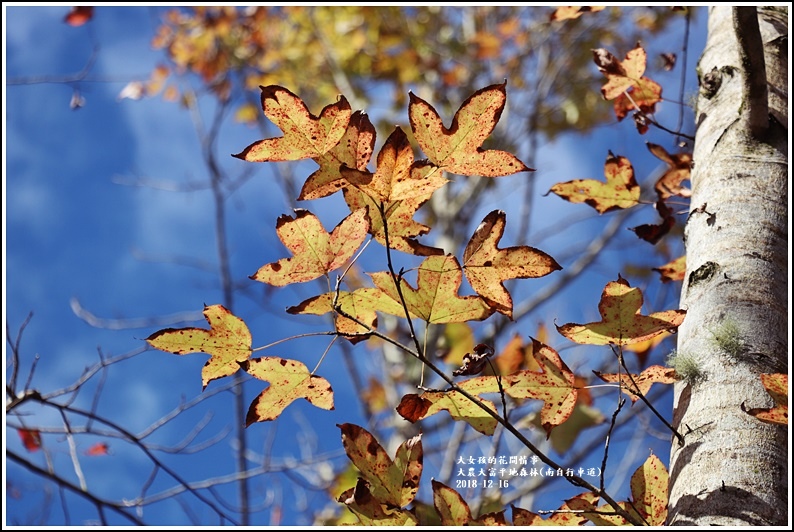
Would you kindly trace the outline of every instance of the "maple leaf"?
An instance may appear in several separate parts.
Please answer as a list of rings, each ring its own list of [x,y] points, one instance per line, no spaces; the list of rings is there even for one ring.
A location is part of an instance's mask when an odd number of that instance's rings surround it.
[[[601,48],[593,50],[594,60],[598,68],[607,78],[607,83],[600,89],[605,100],[611,100],[617,97],[629,88],[637,84],[645,71],[647,58],[645,50],[638,44],[633,50],[629,51],[622,62],[605,49]]]
[[[639,399],[641,395],[646,397],[653,383],[673,384],[678,378],[674,369],[658,365],[654,365],[642,371],[640,375],[632,374],[630,376],[625,373],[615,374],[605,374],[594,370],[593,372],[605,382],[621,382],[621,390],[629,395],[633,404]]]
[[[359,477],[355,487],[347,490],[338,497],[337,501],[345,504],[350,511],[359,519],[359,523],[364,526],[418,526],[418,521],[413,512],[385,504],[372,495],[366,481]]]
[[[416,241],[415,237],[426,234],[431,228],[418,222],[413,219],[416,212],[426,201],[430,199],[431,193],[402,200],[393,201],[386,204],[376,204],[368,195],[353,187],[343,189],[345,200],[352,211],[363,208],[367,209],[368,216],[370,223],[370,232],[377,241],[386,246],[388,233],[388,246],[392,249],[419,256],[443,255],[445,250],[424,245]]]
[[[624,346],[643,341],[669,330],[676,330],[686,315],[686,310],[671,310],[654,313],[646,316],[640,314],[643,301],[643,297],[639,288],[631,288],[628,282],[619,275],[617,281],[608,282],[604,289],[598,306],[602,320],[582,325],[571,323],[556,327],[559,333],[573,341],[581,344],[602,345],[612,344]]]
[[[487,215],[475,231],[465,249],[463,257],[463,268],[467,278],[473,289],[494,309],[512,319],[512,298],[503,283],[510,279],[542,277],[562,268],[550,255],[529,246],[517,246],[501,249],[497,246],[504,233],[506,218],[505,211],[495,210]]]
[[[375,129],[366,114],[356,110],[352,115],[346,130],[340,142],[330,150],[313,159],[320,165],[319,169],[309,176],[304,184],[297,200],[309,200],[325,197],[347,186],[348,182],[339,170],[343,166],[360,170],[365,170],[373,152],[376,135]]]
[[[427,233],[430,228],[413,220],[416,211],[431,197],[433,192],[448,182],[436,166],[425,162],[415,163],[412,148],[404,132],[397,126],[388,139],[377,156],[377,168],[374,174],[363,169],[356,169],[343,165],[340,171],[349,186],[344,191],[345,199],[351,209],[366,208],[370,222],[370,233],[385,246],[388,230],[388,244],[394,249],[417,255],[434,255],[443,254],[443,250],[422,245],[415,241],[414,237]]]
[[[345,264],[354,254],[366,237],[369,227],[364,209],[358,210],[349,215],[337,225],[330,235],[315,215],[305,209],[295,209],[295,219],[285,214],[279,217],[276,226],[277,234],[284,245],[293,253],[293,257],[280,260],[263,266],[249,278],[276,286],[283,286],[294,283],[310,281],[327,274]]]
[[[605,167],[606,182],[593,179],[579,179],[557,184],[551,187],[549,191],[572,203],[585,203],[596,209],[600,214],[617,209],[629,208],[639,203],[640,195],[640,188],[636,181],[633,168],[628,159],[622,156],[615,156],[610,152],[606,160]]]
[[[396,301],[401,301],[401,294],[409,311],[413,314],[429,323],[443,323],[462,322],[472,320],[483,320],[492,314],[493,310],[478,296],[457,296],[462,280],[462,270],[456,258],[450,254],[445,256],[434,256],[426,258],[418,268],[417,289],[412,288],[404,279],[400,278],[400,293],[398,292],[394,277],[388,272],[378,272],[370,274],[374,284]]]
[[[434,506],[441,519],[441,526],[505,526],[507,525],[504,515],[504,510],[483,515],[475,519],[472,516],[470,508],[463,498],[453,489],[434,479],[432,480],[433,498]]]
[[[662,146],[648,142],[646,145],[651,153],[668,165],[668,169],[657,181],[654,186],[657,193],[660,199],[666,199],[672,196],[691,197],[691,190],[686,188],[681,185],[684,181],[690,180],[692,161],[692,154],[686,152],[678,153],[674,155],[669,154]]]
[[[202,352],[212,355],[202,369],[203,389],[213,380],[231,375],[240,369],[239,363],[248,359],[252,351],[251,346],[252,340],[250,332],[244,321],[221,305],[204,306],[203,313],[211,328],[209,330],[192,327],[177,329],[170,328],[161,330],[150,335],[146,340],[152,347],[179,355]]]
[[[336,103],[325,106],[318,117],[310,113],[304,102],[297,96],[287,89],[277,85],[261,86],[261,103],[265,116],[284,132],[284,136],[257,141],[247,147],[240,153],[232,156],[249,162],[290,161],[319,157],[334,148],[344,136],[351,117],[351,107],[343,95]]]
[[[486,435],[492,435],[496,427],[497,423],[494,418],[461,393],[455,390],[449,391],[425,391],[421,395],[409,394],[405,395],[396,409],[399,414],[409,422],[413,423],[444,410],[448,411],[454,420],[466,422],[479,432]],[[458,383],[458,387],[472,395],[498,392],[499,388],[496,378],[491,376],[485,377],[476,377]],[[493,411],[496,411],[493,403],[487,400],[480,401]]]
[[[326,410],[334,410],[332,386],[323,378],[312,375],[304,364],[298,361],[274,357],[264,357],[256,359],[251,359],[240,363],[240,367],[245,371],[256,378],[270,383],[250,405],[246,418],[246,427],[256,422],[275,420],[287,406],[296,400],[301,398],[305,399],[313,405]]]
[[[513,155],[502,150],[484,150],[481,145],[490,136],[500,117],[506,102],[506,82],[480,89],[465,100],[456,113],[449,129],[444,126],[438,112],[427,102],[410,92],[409,115],[410,124],[415,137],[421,148],[431,162],[449,172],[464,175],[478,175],[486,177],[497,177],[525,171],[533,171]]]
[[[784,425],[788,425],[788,374],[761,374],[760,378],[764,387],[772,398],[775,400],[776,406],[769,408],[757,408],[747,409],[746,412],[760,420],[769,423]],[[744,411],[744,403],[742,407]]]
[[[414,500],[419,488],[419,482],[422,470],[423,454],[420,434],[404,442],[397,448],[394,461],[371,434],[362,427],[348,423],[338,425],[342,434],[342,442],[347,455],[360,472],[366,482],[373,497],[382,502],[398,508],[404,507]]]
[[[648,115],[655,113],[655,105],[662,100],[661,95],[662,89],[659,84],[643,76],[638,80],[632,86],[615,98],[613,105],[614,112],[618,121],[622,121],[629,112],[634,111],[638,111],[643,114]],[[647,124],[643,123],[641,128],[638,127],[640,134],[644,134],[648,129]]]
[[[685,278],[686,270],[686,256],[682,256],[656,268],[651,268],[655,271],[660,272],[661,280],[664,283],[671,281],[681,281]]]
[[[397,201],[430,195],[448,181],[437,166],[424,162],[417,165],[414,161],[413,149],[403,130],[398,126],[393,131],[379,152],[377,158],[377,168],[375,173],[343,166],[340,172],[348,182],[372,199],[374,204],[386,204]]]
[[[661,460],[652,453],[642,466],[635,471],[630,482],[633,506],[650,526],[663,526],[667,517],[669,475]]]
[[[513,398],[524,399],[536,399],[544,401],[540,414],[540,422],[549,437],[553,428],[562,423],[571,415],[578,397],[578,389],[574,386],[575,378],[573,374],[554,349],[532,338],[533,344],[533,355],[543,372],[523,370],[507,376],[503,378],[505,392]]]
[[[373,329],[377,326],[377,311],[405,317],[403,306],[378,288],[361,288],[352,292],[340,291],[337,300],[337,304],[344,313],[357,319]],[[287,312],[291,314],[306,314],[321,315],[335,311],[333,304],[337,292],[328,292],[308,299],[298,305],[287,308]],[[337,313],[335,320],[336,330],[354,343],[365,338],[364,334],[370,330],[355,321]]]

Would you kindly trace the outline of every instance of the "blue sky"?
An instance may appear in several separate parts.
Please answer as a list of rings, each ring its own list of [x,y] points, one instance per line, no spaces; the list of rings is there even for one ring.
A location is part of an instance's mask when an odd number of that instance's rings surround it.
[[[4,6],[5,74],[7,81],[71,75],[85,67],[95,42],[100,46],[89,80],[76,83],[29,83],[4,87],[4,302],[4,316],[12,340],[29,313],[34,313],[21,339],[20,381],[25,381],[37,356],[31,387],[46,393],[67,386],[98,360],[98,349],[108,358],[143,349],[145,337],[163,326],[206,326],[200,313],[204,304],[220,303],[211,193],[204,189],[186,193],[167,190],[207,181],[192,118],[183,109],[158,97],[136,101],[117,98],[127,81],[145,78],[163,57],[149,45],[161,8],[118,7],[97,9],[93,22],[76,29],[63,24],[67,6]],[[179,357],[158,351],[148,350],[112,367],[102,385],[97,411],[137,433],[180,404],[201,394],[200,371],[206,356]],[[360,409],[344,365],[335,359],[319,372],[334,385],[337,410],[325,413],[298,403],[278,422],[253,425],[248,429],[257,461],[269,444],[274,463],[288,465],[308,454],[339,456],[339,422],[361,422]],[[263,166],[228,201],[231,266],[236,279],[244,279],[262,265],[288,255],[273,231],[278,216],[291,210]],[[635,167],[649,173],[659,166],[625,125],[590,139],[585,156],[575,140],[565,138],[541,151],[536,189],[540,195],[554,182],[587,176],[600,177],[608,150],[634,149]],[[255,347],[310,329],[324,330],[323,320],[285,315],[282,310],[316,293],[309,285],[284,295],[254,285],[236,296],[236,314],[243,316],[253,333]],[[149,461],[133,448],[112,440],[110,457],[80,457],[88,485],[111,498],[134,497],[150,470]],[[624,247],[634,243],[634,235],[628,232],[596,267],[596,274],[567,288],[587,304],[586,310],[572,308],[570,301],[552,302],[525,323],[595,319],[597,301],[606,280],[615,280]],[[199,441],[231,427],[230,393],[225,392],[189,411],[151,437],[161,445],[175,445],[209,413],[213,415]],[[20,497],[6,495],[6,523],[25,523],[37,516],[47,495],[36,478],[9,461],[4,474]],[[283,524],[306,524],[299,509],[324,499],[275,473],[251,484],[264,501],[273,496],[298,514],[283,518]],[[199,469],[194,455],[167,458],[187,479],[196,480],[233,471],[232,449],[226,441],[201,454]],[[74,314],[74,301],[93,314],[108,321],[160,317],[185,312],[196,321],[122,329],[95,328]],[[302,360],[312,369],[328,339],[293,340],[269,354]],[[260,137],[258,131],[239,124],[226,127],[217,147],[220,154],[235,154]],[[537,226],[549,228],[558,215],[583,212],[584,207],[568,205],[556,198],[546,198],[533,213]],[[183,508],[173,502],[153,505],[145,511],[146,522],[164,525],[185,524]],[[72,464],[62,437],[52,434],[43,437],[57,467],[68,471]],[[343,206],[338,196],[317,203],[317,212],[328,230],[339,221]],[[70,496],[70,524],[89,524],[97,518],[92,506]],[[506,181],[483,206],[483,215],[493,208],[507,208],[517,183]],[[40,425],[60,426],[58,413],[30,406],[26,413]],[[586,244],[596,228],[584,224],[568,228],[565,236]],[[75,406],[90,408],[99,379],[93,379],[74,401]],[[65,523],[56,492],[43,524]],[[366,351],[353,351],[354,362],[374,371],[379,365]],[[239,175],[249,164],[229,157],[220,161],[230,175]],[[553,255],[567,249],[553,236],[537,246]],[[14,430],[4,438],[9,450],[26,454]],[[518,224],[508,219],[504,245],[513,245]],[[327,475],[325,461],[295,475]],[[68,105],[76,89],[85,100],[85,106],[74,110]],[[159,474],[150,493],[174,484]],[[253,382],[245,388],[248,403],[263,386]],[[275,518],[267,507],[256,515],[266,525]],[[79,453],[100,439],[78,438]],[[201,512],[195,519],[211,525],[213,515]],[[702,31],[693,38],[692,50],[700,50]],[[647,211],[634,219],[642,223],[653,220]],[[109,514],[112,524],[129,523]],[[653,446],[664,454],[666,441]],[[43,452],[31,460],[43,465]],[[231,501],[232,488],[220,490]],[[637,465],[647,456],[635,456]]]

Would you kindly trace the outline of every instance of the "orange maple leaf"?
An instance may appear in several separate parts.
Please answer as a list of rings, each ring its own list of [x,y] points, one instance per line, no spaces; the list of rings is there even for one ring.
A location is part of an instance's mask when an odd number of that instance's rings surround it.
[[[310,113],[304,102],[297,96],[287,89],[276,85],[266,86],[261,86],[261,104],[265,115],[284,132],[284,136],[261,140],[250,145],[234,157],[250,162],[291,161],[318,157],[328,152],[338,144],[345,134],[351,117],[351,107],[343,95],[336,103],[325,106],[318,117]]]
[[[276,419],[289,404],[298,399],[303,398],[315,406],[328,410],[334,410],[333,395],[332,387],[326,379],[311,374],[306,366],[302,362],[276,357],[264,357],[247,360],[239,364],[242,369],[256,378],[270,383],[250,405],[246,419],[246,427],[255,422],[267,421]]]
[[[430,323],[448,323],[487,319],[494,311],[478,296],[459,296],[458,292],[462,279],[462,270],[456,258],[452,255],[427,257],[418,268],[417,289],[412,288],[403,278],[399,279],[401,290],[398,292],[394,277],[388,272],[377,272],[370,274],[374,284],[396,301],[404,300],[409,312]]]
[[[507,525],[504,515],[505,510],[484,514],[474,519],[468,505],[458,492],[442,483],[434,479],[432,480],[433,498],[434,506],[441,519],[441,526],[505,526]]]
[[[356,110],[351,117],[345,133],[339,143],[326,153],[314,158],[321,167],[308,177],[299,195],[298,200],[307,200],[325,197],[343,188],[349,184],[340,171],[342,166],[365,171],[373,152],[376,136],[374,127],[366,114]]]
[[[562,268],[553,258],[544,252],[528,246],[517,246],[501,249],[496,247],[503,235],[506,223],[506,214],[499,209],[488,214],[475,231],[464,252],[463,259],[464,272],[472,287],[495,310],[512,318],[512,299],[503,282],[510,279],[541,277]]]
[[[283,214],[277,221],[276,230],[281,241],[293,254],[293,258],[287,258],[262,266],[250,279],[277,286],[284,286],[289,284],[310,281],[322,276],[344,265],[353,255],[363,242],[370,227],[366,219],[366,212],[362,209],[355,211],[342,220],[330,234],[325,230],[317,217],[306,209],[295,209],[295,218]]]
[[[377,156],[377,168],[375,173],[343,166],[340,171],[349,186],[344,189],[345,199],[351,209],[366,208],[370,222],[370,232],[378,242],[384,245],[388,243],[391,248],[417,255],[443,255],[443,250],[422,245],[414,240],[417,236],[427,233],[430,228],[413,220],[415,213],[432,195],[434,191],[448,182],[437,167],[425,162],[415,163],[412,148],[404,132],[397,126],[388,139]]]
[[[629,375],[625,373],[615,374],[605,374],[594,370],[593,372],[601,379],[606,382],[621,382],[621,390],[629,395],[633,403],[640,399],[640,395],[646,397],[653,383],[673,384],[678,378],[674,369],[658,365],[654,365],[642,371],[639,375],[633,374]]]
[[[599,181],[594,179],[579,179],[553,185],[549,191],[572,203],[586,203],[602,214],[611,210],[629,208],[639,203],[641,190],[635,179],[633,167],[627,158],[622,156],[616,156],[609,152],[604,168],[606,182]]]
[[[404,442],[397,448],[394,461],[372,435],[362,427],[348,423],[338,425],[342,434],[342,442],[346,453],[368,484],[369,492],[380,502],[398,508],[406,506],[413,501],[419,488],[419,483],[423,467],[423,455],[421,434]]]
[[[199,352],[210,353],[211,357],[202,370],[203,389],[213,380],[231,375],[240,369],[239,363],[248,359],[252,351],[251,345],[252,339],[250,332],[244,321],[233,314],[222,305],[205,306],[203,313],[211,328],[209,330],[192,327],[179,329],[170,328],[161,330],[150,335],[146,340],[150,345],[158,349],[180,355]]]
[[[640,314],[643,301],[643,297],[639,288],[631,288],[628,282],[619,275],[618,280],[609,282],[604,289],[598,307],[602,320],[582,325],[571,323],[556,327],[559,333],[572,341],[582,344],[602,345],[613,344],[623,346],[649,339],[668,330],[676,330],[686,315],[686,310],[670,310],[656,313],[646,316]]]
[[[499,150],[484,150],[481,145],[490,136],[500,117],[506,102],[506,82],[486,87],[477,91],[464,101],[455,115],[450,128],[445,128],[437,111],[428,103],[410,92],[409,119],[414,136],[422,149],[432,163],[449,172],[464,175],[480,175],[486,177],[496,177],[532,170],[510,153]]]

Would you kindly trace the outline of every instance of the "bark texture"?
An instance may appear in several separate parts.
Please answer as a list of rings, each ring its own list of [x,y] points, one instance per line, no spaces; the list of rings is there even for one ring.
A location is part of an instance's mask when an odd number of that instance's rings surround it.
[[[730,6],[709,8],[709,37],[699,67],[701,86],[696,116],[698,126],[694,150],[691,212],[685,231],[687,274],[682,287],[681,307],[689,311],[678,333],[678,355],[692,357],[704,374],[700,380],[680,381],[675,386],[674,425],[685,438],[684,446],[673,440],[670,469],[670,499],[668,525],[785,525],[788,519],[787,450],[787,427],[762,423],[742,409],[775,405],[758,378],[761,373],[788,373],[788,209],[788,8],[784,6],[758,8],[757,17],[750,11],[750,20],[759,19],[760,37],[747,22],[748,11],[735,13]],[[766,76],[761,84],[752,76]],[[756,53],[763,42],[763,56]]]

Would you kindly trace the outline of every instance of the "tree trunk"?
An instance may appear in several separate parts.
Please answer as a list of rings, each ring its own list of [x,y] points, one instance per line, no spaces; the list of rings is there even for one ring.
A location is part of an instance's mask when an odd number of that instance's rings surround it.
[[[788,89],[788,7],[768,7],[710,7],[708,41],[699,65],[700,93],[696,112],[697,130],[693,159],[691,212],[685,230],[687,274],[682,287],[681,305],[688,313],[678,332],[678,360],[689,357],[703,374],[692,371],[675,386],[674,425],[685,438],[683,446],[674,440],[671,455],[668,525],[785,525],[787,521],[787,427],[761,422],[744,411],[750,408],[763,408],[775,405],[759,379],[761,373],[788,373],[787,353],[788,287],[787,283]]]

